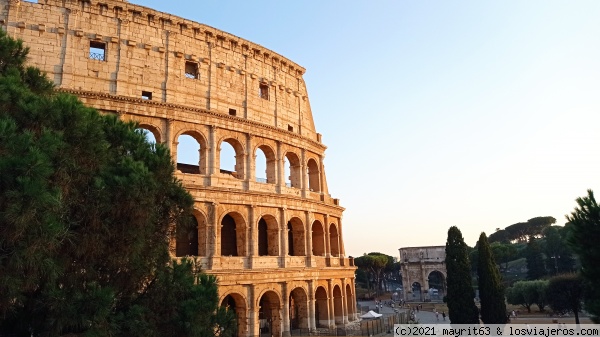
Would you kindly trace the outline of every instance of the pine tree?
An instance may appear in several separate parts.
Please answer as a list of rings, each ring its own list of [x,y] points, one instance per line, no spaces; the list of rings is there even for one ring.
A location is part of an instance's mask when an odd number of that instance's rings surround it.
[[[9,38],[0,28],[0,334],[60,336],[70,334],[96,336],[167,336],[178,330],[183,337],[203,335],[199,331],[213,331],[215,324],[204,326],[207,317],[217,321],[216,284],[214,278],[197,284],[188,280],[201,277],[188,264],[172,264],[168,252],[168,240],[175,226],[184,226],[191,213],[193,200],[174,176],[174,168],[168,149],[161,145],[150,145],[135,124],[120,122],[116,116],[103,115],[83,105],[76,97],[55,92],[52,84],[38,69],[24,66],[27,51],[22,42]]]
[[[479,295],[481,302],[481,320],[486,324],[505,324],[507,321],[504,291],[501,281],[501,277],[485,233],[481,233],[478,243],[478,267],[477,271],[478,275]]]
[[[449,318],[452,324],[475,324],[479,323],[478,310],[474,302],[474,291],[472,285],[470,271],[470,264],[468,256],[468,247],[465,243],[462,234],[458,228],[454,226],[449,229],[446,248],[447,288],[447,301]]]
[[[539,244],[536,239],[532,236],[530,236],[526,249],[526,262],[528,271],[527,272],[527,278],[530,280],[535,280],[543,278],[546,274],[544,260],[541,248]]]
[[[600,289],[597,285],[600,278],[600,247],[598,244],[598,238],[600,238],[600,206],[596,201],[592,190],[588,190],[588,195],[576,200],[578,206],[567,218],[571,225],[571,235],[568,239],[572,249],[579,258],[581,265],[581,275],[584,281],[585,291],[584,301],[586,311],[591,314],[592,320],[596,323],[600,323]]]

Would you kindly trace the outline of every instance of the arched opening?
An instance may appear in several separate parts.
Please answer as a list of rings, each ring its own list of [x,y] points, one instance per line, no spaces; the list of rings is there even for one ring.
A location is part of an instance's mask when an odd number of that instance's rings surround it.
[[[307,163],[308,179],[309,185],[309,189],[314,192],[321,192],[320,181],[320,171],[318,166],[315,160],[314,159],[310,159]]]
[[[148,142],[148,143],[153,144],[160,143],[160,132],[155,128],[151,126],[147,125],[140,125],[140,126],[137,130],[143,134]]]
[[[287,225],[288,231],[288,255],[293,256],[306,256],[306,250],[305,231],[304,226],[302,222],[299,218],[295,217],[289,221]]]
[[[198,223],[195,217],[191,216],[189,224],[179,226],[176,229],[176,257],[189,256],[198,256]]]
[[[274,184],[276,183],[276,160],[275,155],[272,149],[266,145],[262,145],[257,148],[256,154],[255,165],[255,169],[256,181],[259,182]]]
[[[287,152],[285,156],[286,180],[286,186],[296,188],[301,188],[301,168],[300,161],[297,155],[291,152]]]
[[[333,289],[334,305],[334,311],[335,323],[338,324],[343,324],[344,322],[343,315],[344,317],[343,308],[343,299],[341,290],[339,286],[335,285]]]
[[[435,270],[430,273],[428,277],[428,292],[429,298],[433,301],[438,301],[442,300],[445,293],[446,288],[444,275],[439,271]]]
[[[193,132],[188,132],[179,136],[177,140],[177,169],[183,173],[196,174],[205,174],[206,154],[206,148],[204,140],[200,134]]]
[[[420,283],[418,282],[414,282],[412,285],[412,299],[415,301],[422,301],[422,288]]]
[[[305,291],[301,288],[296,288],[290,293],[289,300],[289,312],[290,330],[309,329],[308,322],[308,315],[307,296]]]
[[[232,138],[228,138],[221,142],[220,147],[219,164],[220,169],[220,173],[226,174],[239,179],[244,179],[244,171],[243,148],[240,143],[236,140]]]
[[[331,224],[329,230],[330,239],[330,243],[331,255],[336,257],[340,255],[339,246],[339,237],[336,225],[335,224]]]
[[[246,317],[246,302],[242,296],[234,293],[228,295],[221,301],[221,307],[223,307],[227,310],[235,310],[235,314],[236,320],[235,324],[236,330],[232,335],[242,337],[240,336],[245,336],[247,318]]]
[[[348,317],[349,321],[351,318],[352,320],[355,313],[354,306],[355,300],[353,295],[352,294],[352,288],[349,283],[346,286],[346,306],[347,304],[346,310]]]
[[[322,224],[317,220],[312,224],[312,254],[316,256],[325,256],[325,244],[324,240],[325,236]]]
[[[279,256],[279,231],[277,222],[275,218],[271,215],[265,215],[259,220],[258,227],[258,250],[259,256]]]
[[[272,291],[268,291],[261,296],[259,303],[259,320],[260,336],[281,336],[281,323],[282,323],[280,311],[281,311],[281,307],[278,295]]]
[[[315,312],[316,326],[317,328],[322,327],[329,327],[328,308],[328,298],[326,290],[321,286],[316,289],[315,295]]]
[[[245,256],[246,252],[246,241],[245,224],[243,219],[238,213],[230,213],[225,215],[221,221],[221,256]]]

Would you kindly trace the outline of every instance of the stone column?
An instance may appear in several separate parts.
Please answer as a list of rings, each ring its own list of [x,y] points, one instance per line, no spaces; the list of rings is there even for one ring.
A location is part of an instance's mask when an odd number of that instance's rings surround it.
[[[279,253],[280,259],[280,267],[285,269],[286,265],[286,258],[289,252],[288,241],[288,237],[289,233],[287,223],[287,216],[286,207],[281,207],[280,210],[280,237],[279,235],[280,241],[280,245],[281,249]]]
[[[248,182],[248,189],[250,189],[251,182],[256,182],[256,174],[255,170],[256,166],[256,153],[253,149],[254,143],[254,136],[249,134],[248,133],[247,138],[246,151],[248,154],[246,158],[246,171],[247,173],[245,178]]]
[[[342,279],[342,297],[343,317],[343,321],[344,325],[349,323],[348,319],[349,315],[348,304],[347,291],[346,290],[347,281],[344,277],[344,279]]]
[[[253,264],[254,260],[258,255],[258,233],[256,224],[255,215],[256,205],[248,205],[248,223],[249,231],[248,246],[249,244],[248,250],[249,262],[250,268],[253,268]]]
[[[328,314],[328,327],[330,328],[334,328],[335,326],[335,314],[334,310],[335,306],[334,304],[333,287],[333,282],[332,278],[327,280],[328,288],[327,292]]]
[[[312,259],[311,259],[313,255],[312,250],[312,225],[311,221],[312,216],[311,212],[307,211],[305,211],[305,220],[306,236],[305,234],[306,240],[306,244],[307,252],[306,250],[307,261],[307,265],[308,267],[312,267]]]
[[[320,154],[319,158],[319,162],[320,182],[321,192],[325,195],[329,194],[328,193],[328,188],[326,185],[325,172],[323,160],[324,160],[324,156]]]
[[[329,222],[329,218],[328,214],[324,214],[324,229],[325,249],[325,256],[327,257],[331,257],[331,239],[329,229],[330,229]]]
[[[219,215],[218,214],[218,203],[211,203],[208,207],[209,212],[207,222],[207,240],[206,238],[207,252],[209,265],[209,269],[213,269],[217,264],[217,260],[219,260],[220,254],[220,225],[218,222]]]
[[[306,283],[308,283],[308,292],[307,296],[308,306],[308,327],[310,331],[314,331],[316,328],[316,320],[318,319],[315,315],[315,297],[314,280],[310,280]]]
[[[340,257],[344,257],[346,256],[344,244],[343,240],[342,229],[342,217],[341,215],[339,219],[338,234]]]
[[[276,158],[276,174],[277,180],[276,178],[277,192],[281,193],[283,189],[284,186],[285,188],[285,179],[284,158],[285,154],[283,152],[280,141],[277,141]]]
[[[290,322],[289,316],[290,312],[290,307],[288,290],[287,283],[283,281],[282,286],[283,311],[282,323],[283,323],[282,335],[283,337],[287,337],[291,335]]]
[[[251,284],[249,291],[249,318],[248,331],[247,335],[250,337],[255,337],[260,335],[259,330],[259,308],[257,304],[258,300],[254,297],[256,296],[255,285]]]
[[[305,149],[301,149],[300,168],[300,172],[299,177],[300,175],[300,180],[301,196],[304,198],[308,197],[307,196],[308,184],[307,174],[306,157],[306,151]]]
[[[220,147],[217,143],[216,136],[217,128],[214,124],[209,126],[208,153],[208,166],[209,168],[207,174],[209,175],[213,175],[219,172],[219,164],[218,155],[220,151]]]

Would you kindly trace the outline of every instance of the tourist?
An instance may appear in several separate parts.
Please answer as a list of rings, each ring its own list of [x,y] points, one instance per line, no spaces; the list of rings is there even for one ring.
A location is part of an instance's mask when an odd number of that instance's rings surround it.
[[[446,315],[445,310],[443,313],[442,311],[442,316],[444,321],[445,321]]]

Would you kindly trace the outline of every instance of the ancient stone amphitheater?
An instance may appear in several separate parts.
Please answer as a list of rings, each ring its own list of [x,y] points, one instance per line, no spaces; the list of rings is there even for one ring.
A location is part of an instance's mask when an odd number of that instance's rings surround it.
[[[157,141],[167,144],[176,163],[179,138],[183,135],[192,136],[199,145],[197,165],[178,163],[178,176],[195,199],[195,216],[198,230],[179,234],[172,244],[173,256],[197,256],[204,270],[218,277],[220,302],[236,311],[239,336],[288,335],[295,329],[313,329],[344,324],[357,318],[356,309],[353,259],[345,257],[342,235],[342,207],[328,192],[323,162],[325,148],[315,128],[303,76],[305,69],[282,56],[257,44],[208,26],[121,0],[41,0],[34,2],[15,0],[1,0],[0,26],[11,36],[22,39],[30,49],[29,63],[43,69],[61,90],[75,94],[87,104],[107,114],[118,114],[122,120],[133,120],[152,133]],[[235,150],[235,169],[221,170],[221,148],[226,142]],[[266,179],[256,179],[257,152],[263,155]]]

